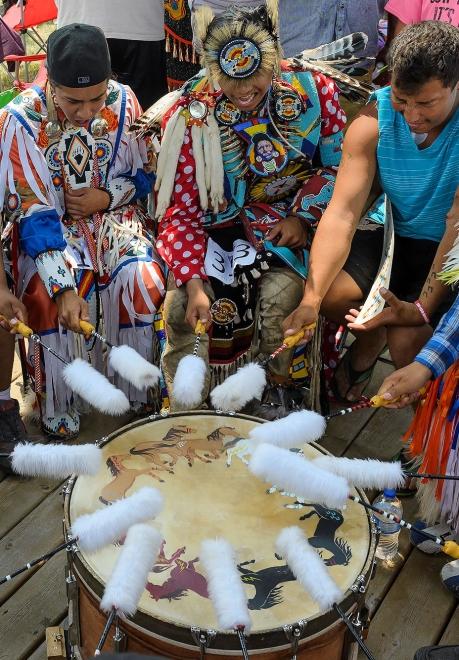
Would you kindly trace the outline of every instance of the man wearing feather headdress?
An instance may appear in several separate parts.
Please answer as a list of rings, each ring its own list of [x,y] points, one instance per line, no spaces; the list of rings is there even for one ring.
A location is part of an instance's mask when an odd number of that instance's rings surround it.
[[[210,334],[210,358],[214,380],[219,380],[254,354],[268,355],[282,342],[281,322],[301,298],[307,267],[307,254],[314,230],[331,196],[336,168],[341,156],[342,132],[346,119],[339,105],[336,83],[321,72],[320,64],[288,61],[282,64],[277,31],[277,3],[272,0],[254,9],[232,4],[216,16],[205,4],[196,8],[193,20],[196,47],[201,53],[205,74],[188,82],[180,92],[164,101],[163,134],[157,172],[158,251],[171,269],[165,303],[166,344],[163,365],[167,386],[171,385],[180,358],[193,350],[195,326],[199,320],[212,327],[200,346],[200,354],[208,360]],[[270,363],[271,379],[280,384],[289,380],[292,351],[287,351]],[[157,120],[158,108],[154,108],[137,124],[142,131]],[[209,374],[203,396],[205,400],[210,380]],[[324,65],[327,71],[339,73]]]
[[[103,331],[112,344],[126,343],[152,360],[152,321],[164,293],[162,268],[149,239],[150,221],[136,201],[147,196],[152,187],[151,158],[153,154],[150,140],[136,139],[126,131],[141,112],[137,99],[129,88],[110,79],[110,57],[103,32],[94,26],[71,24],[51,34],[48,41],[47,59],[48,79],[43,86],[31,87],[9,104],[0,116],[1,149],[0,172],[1,205],[5,210],[8,223],[4,232],[18,294],[28,309],[30,324],[35,331],[46,336],[46,343],[68,361],[79,355],[89,358],[88,350],[97,366],[103,366],[103,356],[99,346],[83,342],[79,322],[90,319],[94,325],[104,324]],[[79,433],[79,414],[73,407],[73,397],[63,380],[61,365],[52,357],[31,346],[31,366],[44,430],[53,435],[68,437]],[[132,402],[146,402],[145,394],[120,382]]]

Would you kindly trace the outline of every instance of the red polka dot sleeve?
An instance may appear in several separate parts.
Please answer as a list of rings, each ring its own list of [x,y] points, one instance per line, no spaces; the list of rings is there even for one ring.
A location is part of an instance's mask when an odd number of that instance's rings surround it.
[[[202,227],[203,213],[200,207],[198,189],[195,177],[195,163],[191,143],[191,131],[187,127],[177,169],[171,203],[164,217],[159,223],[156,247],[173,275],[177,286],[181,286],[191,279],[207,279],[204,268],[204,262],[206,247],[206,234]]]
[[[321,106],[322,125],[321,136],[326,137],[342,131],[346,123],[346,116],[339,103],[339,92],[335,82],[331,79],[320,73],[314,73],[313,76],[316,86]]]

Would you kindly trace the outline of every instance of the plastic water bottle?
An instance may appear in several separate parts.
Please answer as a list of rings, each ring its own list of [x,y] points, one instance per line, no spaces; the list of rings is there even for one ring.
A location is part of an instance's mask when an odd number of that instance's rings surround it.
[[[400,527],[399,523],[388,519],[382,515],[374,512],[374,517],[377,525],[380,531],[380,536],[378,545],[376,549],[376,557],[383,560],[388,560],[392,559],[397,555],[398,547],[398,538],[400,531]],[[396,491],[392,489],[386,489],[374,500],[373,505],[388,513],[391,513],[400,518],[403,516],[403,510],[401,502],[396,495]]]

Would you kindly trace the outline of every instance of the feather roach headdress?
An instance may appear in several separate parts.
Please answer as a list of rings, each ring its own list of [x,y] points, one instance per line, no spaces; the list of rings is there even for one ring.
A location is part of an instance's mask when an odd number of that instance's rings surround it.
[[[223,78],[230,81],[243,80],[256,73],[277,73],[280,67],[281,51],[278,35],[278,0],[267,0],[266,3],[254,8],[244,7],[239,3],[231,5],[216,17],[211,7],[204,5],[193,11],[193,27],[195,38],[195,46],[201,55],[201,60],[213,80],[217,82]]]

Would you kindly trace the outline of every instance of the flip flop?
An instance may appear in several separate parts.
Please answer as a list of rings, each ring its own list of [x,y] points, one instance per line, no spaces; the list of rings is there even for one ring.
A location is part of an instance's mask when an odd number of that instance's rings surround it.
[[[358,371],[353,368],[351,363],[352,357],[352,345],[346,352],[340,361],[336,369],[330,384],[335,400],[340,403],[350,405],[358,403],[361,399],[366,388],[371,380],[377,360],[369,367],[366,370]],[[335,377],[337,372],[340,368],[344,369],[348,386],[344,395],[339,392],[337,383]],[[353,387],[360,384],[364,385],[359,399],[351,400],[346,397]]]

